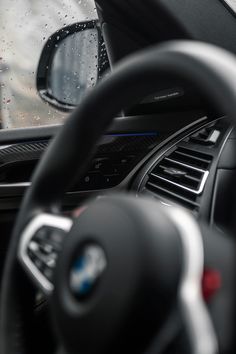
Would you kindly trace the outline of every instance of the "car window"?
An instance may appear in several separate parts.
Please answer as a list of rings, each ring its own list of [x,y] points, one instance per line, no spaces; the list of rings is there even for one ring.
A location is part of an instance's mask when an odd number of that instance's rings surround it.
[[[97,53],[99,52],[98,43],[99,42],[97,28],[92,28],[81,31],[75,35],[69,36],[62,40],[56,52],[51,65],[49,82],[51,93],[52,91],[54,98],[63,103],[75,106],[80,103],[85,93],[92,87],[95,82],[95,79],[97,75],[97,66],[94,62],[97,57]],[[88,45],[92,41],[94,45]]]
[[[36,87],[36,76],[38,64],[43,47],[50,36],[58,30],[71,24],[79,22],[97,19],[97,15],[94,2],[93,0],[55,0],[51,1],[45,0],[0,0],[0,103],[0,112],[1,128],[5,129],[47,125],[52,124],[58,124],[62,123],[68,114],[57,110],[42,100],[39,96]]]

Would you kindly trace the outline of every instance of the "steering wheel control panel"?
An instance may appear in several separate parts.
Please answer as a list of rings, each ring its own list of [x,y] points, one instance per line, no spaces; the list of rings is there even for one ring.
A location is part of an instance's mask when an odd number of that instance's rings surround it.
[[[45,293],[49,294],[53,289],[52,278],[57,258],[62,246],[62,242],[65,236],[70,230],[72,226],[72,220],[68,218],[49,214],[41,214],[35,217],[27,226],[23,233],[19,250],[18,257],[23,265],[26,269],[40,286]]]
[[[61,245],[65,235],[64,230],[47,227],[43,227],[38,230],[30,242],[27,249],[27,253],[29,258],[36,266],[45,277],[50,281],[52,280],[53,270],[55,268],[56,262],[58,255],[58,253],[61,249]]]

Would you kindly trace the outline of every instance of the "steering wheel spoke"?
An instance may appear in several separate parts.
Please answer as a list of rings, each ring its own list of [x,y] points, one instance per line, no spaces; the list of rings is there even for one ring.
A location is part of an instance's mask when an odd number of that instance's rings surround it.
[[[21,263],[24,267],[29,275],[40,289],[46,294],[49,295],[53,290],[53,275],[59,253],[62,247],[62,243],[65,237],[72,227],[73,221],[67,217],[49,214],[40,214],[31,220],[23,231],[19,245],[18,252],[18,257]]]

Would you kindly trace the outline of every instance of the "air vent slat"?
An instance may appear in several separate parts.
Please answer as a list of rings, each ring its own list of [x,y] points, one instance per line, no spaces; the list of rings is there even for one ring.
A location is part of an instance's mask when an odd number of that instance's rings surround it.
[[[148,182],[147,185],[149,187],[148,190],[150,189],[152,191],[159,194],[164,198],[169,199],[170,197],[170,196],[177,202],[182,202],[194,208],[199,207],[199,204],[178,194],[168,190],[160,186],[157,186],[157,185],[150,182]]]
[[[208,166],[210,162],[210,160],[207,160],[199,156],[192,156],[188,153],[176,150],[173,154],[172,157],[174,160],[180,161],[179,162],[187,164],[197,168],[204,169],[206,169]]]
[[[151,176],[158,180],[160,179],[168,183],[169,184],[173,185],[178,188],[184,189],[188,191],[197,195],[201,193],[202,192],[202,188],[200,188],[199,183],[191,183],[187,184],[184,180],[184,183],[183,180],[179,182],[179,181],[177,182],[168,177],[168,179],[160,175],[152,174],[151,175]],[[157,182],[158,184],[158,181]]]
[[[185,178],[186,178],[199,183],[200,179],[199,181],[199,178],[196,178],[192,176],[188,175],[186,175]]]
[[[186,178],[186,175],[184,175],[180,177],[176,177],[168,174],[168,176],[166,173],[157,171],[157,172],[151,174],[152,177],[161,179],[166,180],[170,183],[183,186],[191,189],[193,188],[198,189],[198,187],[200,182],[199,180],[195,181],[193,181],[190,179]]]
[[[186,167],[184,168],[188,169],[193,170],[201,172],[204,171],[202,168],[200,168],[190,165],[188,161],[188,165],[187,163],[184,163],[172,158],[166,157],[165,160],[180,166]]]
[[[188,158],[193,159],[193,156],[192,156],[188,153],[180,151],[175,151],[175,154],[178,154]],[[194,156],[194,159],[198,161],[206,163],[210,163],[210,160],[206,160],[206,159],[200,157]]]

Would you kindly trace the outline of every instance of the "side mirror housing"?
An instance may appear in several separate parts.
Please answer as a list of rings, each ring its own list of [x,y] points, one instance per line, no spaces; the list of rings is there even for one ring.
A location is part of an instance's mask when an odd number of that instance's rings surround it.
[[[38,66],[37,77],[37,88],[41,98],[58,109],[64,111],[72,111],[81,101],[86,92],[92,88],[102,76],[109,67],[109,63],[104,43],[98,21],[88,21],[75,24],[62,28],[51,36],[47,41],[43,49]]]

